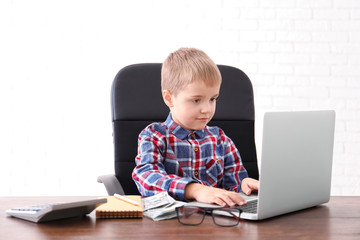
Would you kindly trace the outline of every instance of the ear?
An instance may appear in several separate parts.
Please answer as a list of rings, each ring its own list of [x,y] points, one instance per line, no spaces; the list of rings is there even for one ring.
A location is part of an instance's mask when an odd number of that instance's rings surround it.
[[[163,98],[163,99],[165,103],[169,108],[173,107],[172,95],[169,90],[163,90],[162,94]]]

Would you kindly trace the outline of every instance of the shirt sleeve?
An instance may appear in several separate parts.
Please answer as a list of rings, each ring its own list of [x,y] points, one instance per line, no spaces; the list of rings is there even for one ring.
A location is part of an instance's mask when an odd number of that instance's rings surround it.
[[[225,134],[221,129],[221,138],[223,139],[225,147],[224,162],[224,188],[228,190],[237,192],[241,192],[241,183],[243,179],[248,177],[248,174],[246,170],[243,165],[241,157],[239,152],[235,145],[231,139],[225,135]]]
[[[171,197],[181,200],[185,200],[185,188],[188,183],[193,182],[193,179],[183,178],[173,174],[169,174],[165,171],[164,162],[166,159],[166,151],[167,145],[165,136],[150,127],[148,127],[140,133],[138,141],[138,153],[135,160],[136,166],[133,171],[132,176],[142,196],[151,196],[163,191],[167,191]]]

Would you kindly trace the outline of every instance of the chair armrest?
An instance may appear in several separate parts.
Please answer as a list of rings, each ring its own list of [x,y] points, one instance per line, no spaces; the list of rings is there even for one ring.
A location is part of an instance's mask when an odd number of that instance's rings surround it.
[[[102,175],[98,177],[97,181],[104,184],[106,189],[109,196],[113,195],[116,193],[123,195],[125,194],[123,189],[120,183],[114,174],[111,174],[107,175]]]

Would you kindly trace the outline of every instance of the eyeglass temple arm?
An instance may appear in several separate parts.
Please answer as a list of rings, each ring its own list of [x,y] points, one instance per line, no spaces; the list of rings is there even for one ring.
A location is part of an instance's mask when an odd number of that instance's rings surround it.
[[[240,213],[239,217],[231,211],[229,211],[232,216],[239,221],[243,220],[241,219],[240,216],[242,212],[242,210],[240,209],[238,209]]]

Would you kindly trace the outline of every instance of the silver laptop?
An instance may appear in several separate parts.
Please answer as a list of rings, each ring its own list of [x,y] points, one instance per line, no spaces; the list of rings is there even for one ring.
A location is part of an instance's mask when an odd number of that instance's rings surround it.
[[[335,111],[304,111],[300,112],[278,112],[266,113],[264,117],[263,137],[260,176],[260,185],[256,203],[256,213],[246,212],[246,207],[240,218],[252,220],[259,220],[307,208],[328,202],[330,198],[332,166],[335,120]],[[254,199],[254,197],[245,196],[249,207]]]
[[[303,209],[311,207],[328,202],[330,198],[332,167],[335,119],[335,111],[303,111],[301,112],[273,112],[265,114],[264,119],[262,153],[260,172],[260,179],[258,195],[247,196],[242,193],[240,193],[247,203],[242,209],[241,218],[251,220],[260,220]],[[191,206],[210,207],[215,205],[194,202],[187,204]]]

